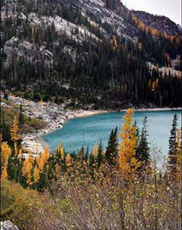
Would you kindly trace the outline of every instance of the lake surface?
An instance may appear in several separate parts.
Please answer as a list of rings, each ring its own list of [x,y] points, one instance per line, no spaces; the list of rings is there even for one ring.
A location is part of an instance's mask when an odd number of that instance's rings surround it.
[[[112,113],[108,113],[102,114],[86,117],[80,118],[76,118],[68,121],[64,126],[64,127],[41,137],[43,143],[49,146],[50,151],[55,151],[61,142],[63,142],[65,147],[66,152],[72,153],[80,150],[82,146],[86,149],[88,145],[90,151],[92,150],[94,145],[100,143],[100,140],[102,140],[103,147],[107,146],[109,136],[112,129],[113,129],[117,126],[119,132],[123,123],[123,118],[124,112],[114,112]],[[145,116],[148,118],[148,131],[150,144],[150,148],[156,146],[161,149],[163,154],[167,156],[168,148],[168,143],[173,117],[175,113],[178,115],[178,127],[181,127],[181,111],[155,111],[135,112],[134,115],[133,120],[136,120],[138,126],[141,131],[142,126],[142,122]],[[118,139],[120,142],[119,133],[118,133]]]

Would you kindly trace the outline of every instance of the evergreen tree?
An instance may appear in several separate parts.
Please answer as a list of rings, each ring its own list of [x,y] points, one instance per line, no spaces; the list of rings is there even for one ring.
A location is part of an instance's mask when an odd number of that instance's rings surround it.
[[[4,111],[1,111],[1,118],[0,129],[1,127],[2,140],[8,142],[10,145],[11,143],[11,134],[9,124],[8,126],[5,122],[5,116]]]
[[[4,99],[8,101],[8,90],[5,90],[4,95]]]
[[[140,137],[138,145],[136,151],[136,157],[138,161],[144,163],[145,166],[146,164],[147,163],[148,163],[150,159],[150,155],[149,150],[150,152],[149,144],[147,139],[148,135],[147,128],[147,117],[145,117],[143,121],[143,126]]]
[[[22,104],[20,104],[20,109],[19,118],[19,122],[20,128],[24,123],[24,119],[23,112],[23,108]]]
[[[116,159],[118,154],[118,148],[117,133],[117,128],[116,126],[115,130],[116,131],[112,130],[109,138],[108,145],[106,151],[105,157],[109,164],[114,165],[116,163]]]
[[[91,155],[90,153],[89,158],[89,167],[92,168],[94,167],[95,159],[92,153]]]
[[[177,137],[177,122],[178,118],[176,114],[175,114],[173,119],[171,133],[170,131],[169,146],[168,159],[168,163],[167,168],[168,166],[168,172],[172,174],[171,175],[175,174],[177,171],[177,154],[178,150]]]
[[[88,162],[89,156],[89,147],[87,147],[86,152],[84,156],[84,160],[87,162]]]
[[[139,143],[139,137],[140,133],[139,128],[137,125],[137,123],[135,119],[134,125],[132,126],[134,126],[136,130],[137,142],[137,147]]]
[[[102,156],[103,149],[102,142],[101,140],[99,146],[98,150],[98,154],[97,159],[98,167],[100,167],[103,159],[103,154]]]
[[[81,163],[83,163],[84,157],[84,149],[83,146],[80,150],[79,154],[78,155],[78,161]]]

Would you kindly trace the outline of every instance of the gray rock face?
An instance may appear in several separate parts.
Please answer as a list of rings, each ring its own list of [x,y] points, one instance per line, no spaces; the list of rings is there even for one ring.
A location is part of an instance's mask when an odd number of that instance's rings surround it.
[[[10,221],[3,221],[5,222],[1,222],[1,230],[19,230],[19,228]]]
[[[41,5],[41,1],[31,0],[31,12],[27,13],[25,5],[21,3],[17,4],[17,0],[4,0],[2,6],[1,11],[2,25],[6,20],[14,21],[18,19],[19,23],[15,25],[16,33],[5,42],[2,50],[6,58],[3,62],[4,67],[12,66],[15,58],[20,61],[22,60],[35,66],[43,66],[47,69],[52,69],[54,64],[57,64],[59,59],[54,55],[54,51],[59,49],[59,48],[65,35],[66,40],[74,41],[76,44],[83,45],[84,41],[88,39],[92,40],[93,44],[97,44],[100,40],[96,32],[95,35],[87,26],[73,23],[59,15],[56,10],[62,6],[69,9],[78,11],[82,17],[86,18],[91,25],[99,28],[99,32],[104,35],[106,39],[110,39],[114,31],[119,38],[123,38],[137,44],[140,32],[128,19],[130,12],[122,3],[120,0],[55,0],[53,5],[51,1],[45,0],[43,5]],[[177,34],[181,35],[181,31],[175,23],[173,23],[168,19],[164,17],[158,17],[144,12],[136,11],[131,11],[131,13],[135,15],[148,26],[151,24],[155,28],[162,30],[162,28],[167,28],[166,30],[168,34]],[[39,36],[35,33],[42,34],[41,30],[45,32],[48,28],[54,32],[52,36],[56,38],[49,50],[47,48],[47,42],[45,41],[38,45],[37,41],[35,45],[34,40],[39,41]],[[62,49],[63,53],[69,55],[75,64],[77,52],[74,46],[66,44]],[[55,14],[51,15],[42,13],[41,8],[44,12],[45,4],[50,7]],[[31,36],[23,35],[27,33],[33,34]],[[22,35],[27,37],[22,39]],[[2,37],[4,36],[4,32],[2,32]],[[84,61],[84,54],[82,58]]]
[[[182,36],[182,28],[178,25],[177,25],[172,21],[168,18],[164,16],[153,15],[146,12],[140,11],[131,11],[134,16],[138,16],[136,17],[143,22],[146,25],[150,28],[154,28],[158,30],[159,31],[164,32],[164,31],[169,35],[175,35]]]

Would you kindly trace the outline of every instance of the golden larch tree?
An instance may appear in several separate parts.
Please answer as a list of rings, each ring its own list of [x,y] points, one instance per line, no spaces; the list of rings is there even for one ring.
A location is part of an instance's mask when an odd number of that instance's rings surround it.
[[[49,156],[49,149],[47,146],[44,151],[41,155],[41,157],[43,161],[44,165],[48,162]]]
[[[126,176],[127,177],[132,175],[136,170],[139,166],[139,164],[135,156],[136,154],[136,150],[138,137],[136,135],[136,126],[133,125],[132,117],[133,117],[134,110],[129,108],[123,118],[124,119],[124,123],[122,127],[122,129],[120,133],[120,138],[121,136],[122,141],[120,145],[119,156],[119,167],[124,176]]]
[[[4,180],[8,179],[8,175],[7,170],[9,157],[11,156],[11,149],[7,143],[8,142],[2,142],[1,145],[1,160],[2,166],[1,179]]]
[[[73,162],[72,163],[72,158],[70,154],[67,154],[66,157],[66,166],[68,167],[72,166]]]
[[[57,150],[60,155],[62,161],[63,159],[64,161],[65,155],[64,150],[64,146],[62,142],[58,148],[58,150]]]
[[[22,160],[23,156],[23,150],[20,148],[19,150],[18,157],[20,161]]]
[[[95,144],[93,150],[92,149],[92,154],[94,157],[95,159],[98,155],[98,148],[97,144]]]
[[[25,159],[22,169],[22,175],[27,178],[27,184],[30,185],[32,184],[31,179],[32,181],[32,169],[34,160],[33,157],[29,151],[28,157]]]
[[[40,178],[40,173],[38,168],[37,165],[35,165],[33,173],[33,177],[35,185],[37,182],[38,184],[38,182]]]
[[[55,167],[55,176],[58,177],[61,171],[61,166],[58,164],[56,164]]]
[[[44,168],[44,163],[42,158],[41,155],[38,155],[36,158],[36,162],[39,169],[40,173],[42,173]]]
[[[36,161],[38,168],[41,174],[43,172],[44,168],[44,167],[48,161],[49,159],[49,149],[47,146],[44,151],[40,156],[39,154],[36,158]]]
[[[113,35],[111,41],[111,43],[113,50],[117,50],[118,46],[118,44],[117,39],[115,35]]]

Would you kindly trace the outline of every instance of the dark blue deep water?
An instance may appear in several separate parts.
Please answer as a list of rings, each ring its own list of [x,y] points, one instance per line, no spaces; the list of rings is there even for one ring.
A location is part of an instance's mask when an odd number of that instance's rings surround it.
[[[106,147],[111,130],[117,126],[119,131],[120,131],[123,121],[124,112],[112,112],[114,113],[109,113],[92,116],[82,118],[78,118],[70,120],[65,124],[63,128],[43,136],[40,138],[43,144],[49,146],[50,151],[55,151],[61,142],[63,142],[65,147],[66,152],[72,153],[80,150],[82,146],[86,149],[88,145],[90,152],[95,144],[99,144],[100,140],[102,140],[103,147]],[[181,111],[149,111],[143,112],[134,112],[134,119],[141,130],[142,125],[142,121],[146,115],[148,119],[148,130],[150,145],[151,148],[156,146],[161,149],[163,154],[167,156],[168,148],[168,143],[171,127],[173,117],[175,113],[178,115],[178,127],[182,126],[181,125]],[[118,131],[118,138],[120,142],[120,140]]]

